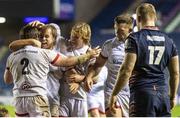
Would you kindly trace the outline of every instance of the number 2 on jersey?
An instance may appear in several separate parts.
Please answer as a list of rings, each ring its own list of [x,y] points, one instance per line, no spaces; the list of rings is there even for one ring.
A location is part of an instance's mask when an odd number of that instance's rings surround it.
[[[164,46],[148,46],[148,50],[150,51],[149,60],[149,64],[158,65],[159,65],[160,62],[162,58],[165,48]],[[156,51],[158,51],[157,55],[155,58],[154,56]]]
[[[22,66],[23,64],[22,73],[23,75],[28,74],[29,74],[29,72],[27,68],[29,63],[29,60],[26,58],[23,58],[20,62]]]

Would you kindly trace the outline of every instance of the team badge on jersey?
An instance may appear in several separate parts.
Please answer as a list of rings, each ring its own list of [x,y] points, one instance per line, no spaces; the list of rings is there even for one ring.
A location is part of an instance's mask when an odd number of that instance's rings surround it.
[[[20,86],[22,87],[19,87],[23,90],[27,90],[32,87],[30,83],[26,81]]]

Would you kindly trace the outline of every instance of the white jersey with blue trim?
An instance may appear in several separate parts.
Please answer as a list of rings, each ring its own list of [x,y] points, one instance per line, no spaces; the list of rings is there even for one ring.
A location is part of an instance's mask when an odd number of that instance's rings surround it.
[[[14,97],[32,96],[39,95],[46,96],[47,94],[47,87],[46,83],[47,79],[47,75],[49,71],[49,64],[52,63],[52,64],[56,62],[56,61],[59,57],[59,54],[54,51],[45,49],[43,49],[31,46],[26,46],[26,47],[17,51],[12,53],[8,58],[6,66],[10,71],[12,73],[14,85],[13,91]]]
[[[106,65],[108,69],[108,75],[105,85],[105,92],[107,92],[107,94],[111,95],[111,94],[116,82],[116,78],[120,67],[123,61],[125,54],[125,50],[124,43],[123,41],[119,41],[116,37],[112,39],[106,41],[103,46],[102,49],[101,55],[106,58],[107,58],[107,62]],[[122,90],[121,92],[120,90],[120,94],[129,94],[129,88],[127,84]]]

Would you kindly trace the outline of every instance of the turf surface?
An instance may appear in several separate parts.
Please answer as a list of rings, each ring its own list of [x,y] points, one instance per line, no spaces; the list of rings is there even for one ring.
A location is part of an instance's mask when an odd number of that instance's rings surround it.
[[[172,111],[172,117],[178,117],[179,116],[180,118],[180,105],[176,106]],[[14,107],[12,106],[6,105],[8,106],[0,106],[1,107],[6,107],[4,108],[8,109],[10,116],[10,117],[14,117],[15,116]]]

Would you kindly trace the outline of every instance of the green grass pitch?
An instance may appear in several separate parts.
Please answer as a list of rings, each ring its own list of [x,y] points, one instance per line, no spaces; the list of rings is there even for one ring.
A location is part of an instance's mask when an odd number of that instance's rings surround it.
[[[180,118],[180,105],[176,106],[172,111],[172,117],[178,117],[179,116]],[[10,116],[10,117],[14,117],[15,116],[14,107],[12,106],[6,105],[8,106],[0,106],[1,107],[6,107],[4,108],[8,109]]]

